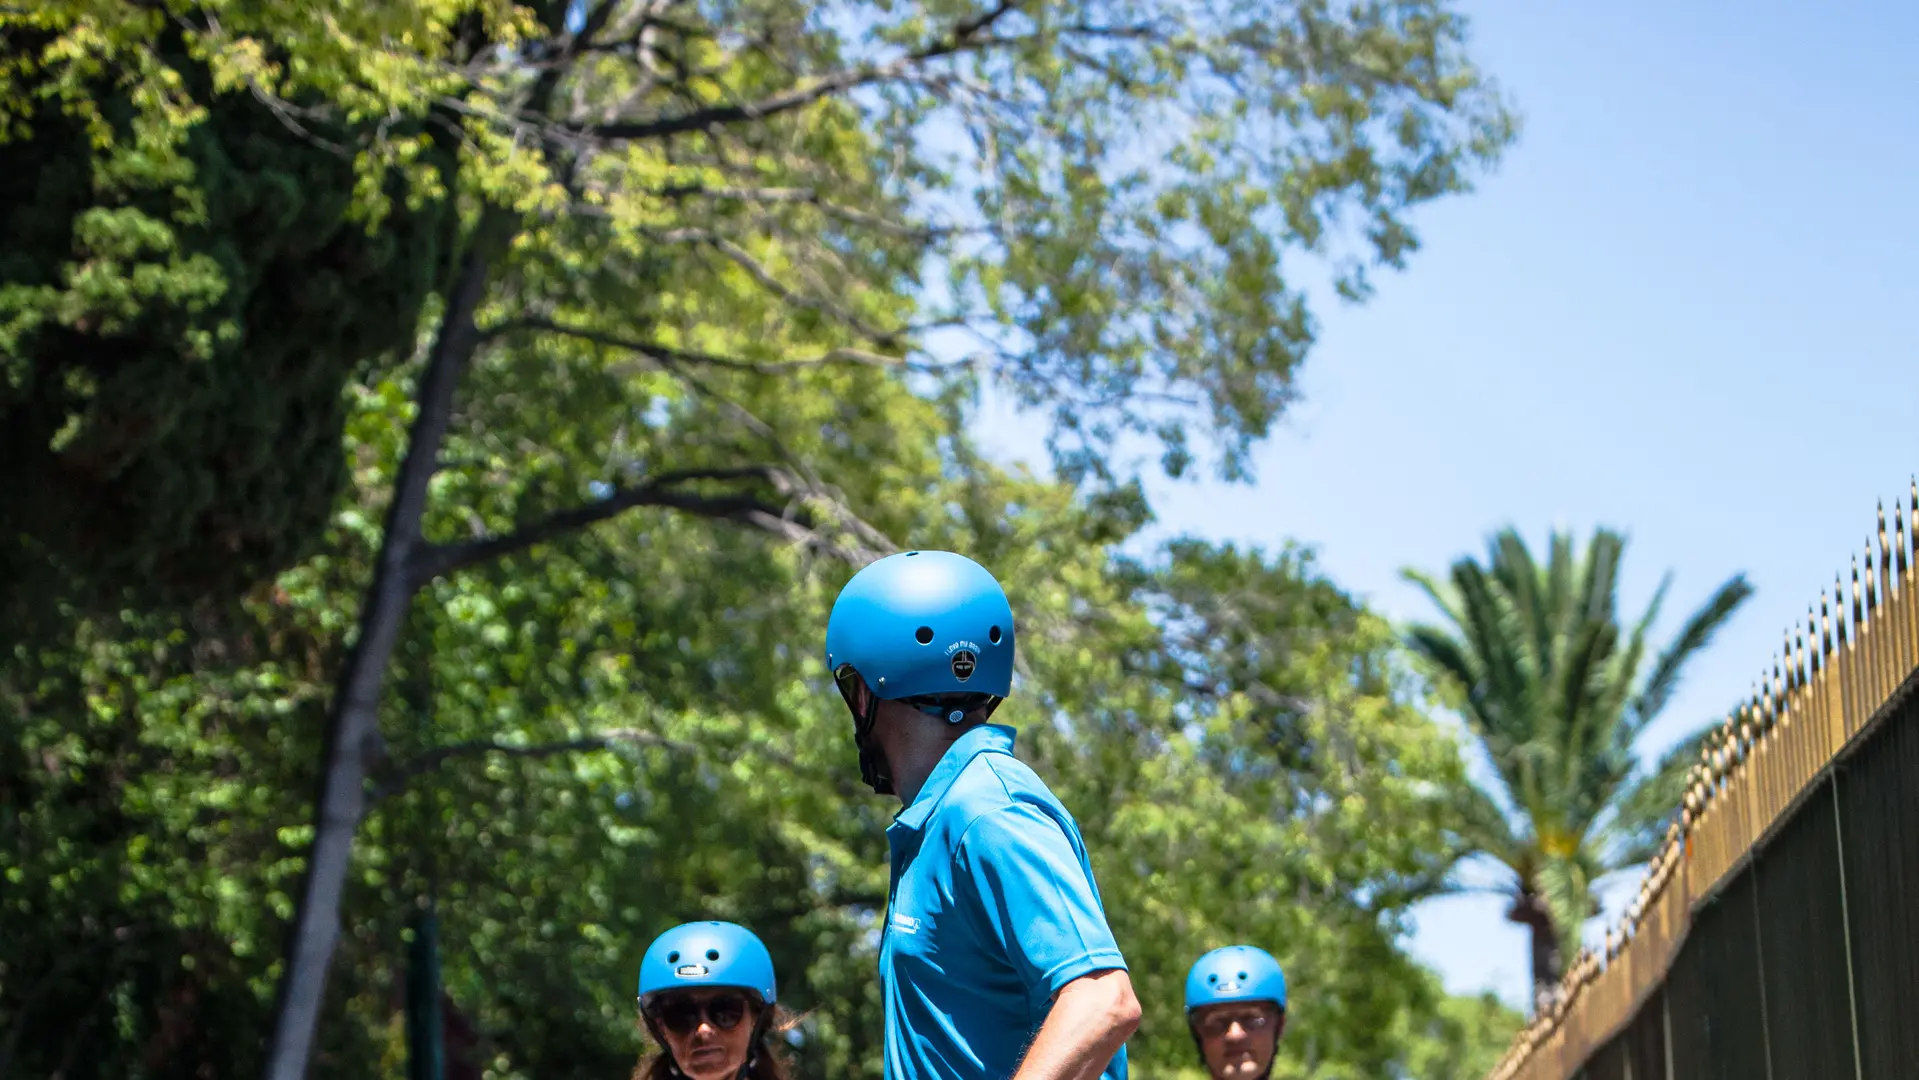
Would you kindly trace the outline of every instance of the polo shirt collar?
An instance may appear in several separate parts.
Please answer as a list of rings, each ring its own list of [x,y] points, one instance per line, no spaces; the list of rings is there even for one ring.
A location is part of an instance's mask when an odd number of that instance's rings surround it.
[[[922,786],[913,802],[903,808],[895,817],[895,825],[916,831],[922,828],[934,809],[970,761],[979,754],[996,752],[1012,755],[1016,732],[1010,725],[982,724],[960,736],[945,752]]]

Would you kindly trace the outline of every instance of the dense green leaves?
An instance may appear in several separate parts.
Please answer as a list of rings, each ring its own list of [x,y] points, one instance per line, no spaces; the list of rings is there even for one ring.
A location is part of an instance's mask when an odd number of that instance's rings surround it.
[[[1209,444],[1230,474],[1284,406],[1313,327],[1287,253],[1329,260],[1352,291],[1412,249],[1407,210],[1465,185],[1511,136],[1511,118],[1461,53],[1464,25],[1440,3],[1262,4],[1222,13],[1166,3],[513,5],[491,1],[54,3],[0,15],[5,140],[35,166],[6,176],[27,242],[0,259],[7,467],[26,479],[0,526],[7,610],[53,613],[0,657],[0,1073],[88,1076],[240,1076],[260,1069],[285,935],[316,834],[310,794],[340,731],[339,685],[385,548],[411,544],[364,761],[369,808],[353,847],[315,1074],[397,1074],[406,929],[423,905],[439,911],[453,1067],[494,1076],[611,1076],[634,1059],[633,956],[665,925],[702,915],[747,921],[766,937],[807,1021],[798,1053],[808,1077],[877,1075],[873,934],[884,892],[884,803],[859,792],[843,713],[816,656],[827,603],[857,557],[899,542],[969,551],[1008,581],[1031,647],[1009,715],[1082,822],[1150,1015],[1135,1056],[1143,1076],[1192,1067],[1176,1004],[1184,966],[1208,946],[1251,938],[1279,951],[1301,992],[1282,1076],[1445,1075],[1499,1036],[1496,1018],[1448,1001],[1396,945],[1405,906],[1436,887],[1460,842],[1436,808],[1460,769],[1374,618],[1313,572],[1308,558],[1177,543],[1143,566],[1115,556],[1149,515],[1114,448],[1128,431],[1158,436],[1174,473]],[[987,378],[1050,415],[1065,484],[993,469],[966,436],[967,406]],[[384,525],[408,452],[432,464],[419,520]],[[406,444],[435,371],[452,387],[444,439]]]
[[[767,936],[795,1004],[811,1011],[800,1054],[810,1076],[876,1075],[878,1038],[872,931],[884,893],[886,804],[858,788],[844,716],[814,653],[840,568],[726,525],[647,511],[435,584],[408,626],[383,721],[390,755],[361,841],[319,1067],[322,1075],[362,1075],[398,1061],[400,965],[408,916],[429,898],[438,905],[452,1015],[478,1034],[467,1054],[503,1076],[604,1075],[626,1069],[638,1049],[630,1010],[634,957],[651,935],[682,918],[738,918]],[[1185,966],[1206,947],[1241,938],[1268,943],[1288,965],[1300,1002],[1282,1076],[1442,1076],[1419,1062],[1470,1058],[1502,1031],[1467,1027],[1395,943],[1405,905],[1438,883],[1447,847],[1433,802],[1459,774],[1453,747],[1393,685],[1389,633],[1292,554],[1277,558],[1181,543],[1150,568],[1108,563],[1112,518],[1077,505],[1070,491],[973,468],[944,480],[931,457],[877,516],[916,541],[975,550],[1002,573],[1017,600],[1031,663],[1007,716],[1085,826],[1112,915],[1150,1010],[1134,1051],[1143,1075],[1173,1075],[1193,1061],[1177,1007]],[[9,871],[4,1020],[71,1015],[92,1034],[74,1042],[23,1024],[17,1067],[98,1076],[158,1054],[138,1075],[240,1075],[257,1066],[279,930],[287,917],[330,655],[372,553],[362,505],[342,506],[325,550],[246,607],[160,641],[123,626],[28,693],[14,693],[6,780]],[[347,430],[384,436],[352,447],[371,496],[393,464],[392,393],[368,387]],[[896,391],[874,423],[923,432],[940,424],[936,412]],[[124,926],[152,943],[84,949]]]
[[[250,95],[222,93],[177,26],[141,15],[111,29],[130,33],[145,24],[157,38],[113,45],[60,18],[57,5],[40,16],[0,15],[0,48],[10,60],[0,106],[12,115],[0,192],[7,242],[0,258],[0,468],[9,481],[0,510],[0,575],[13,584],[0,611],[1,639],[14,640],[57,599],[114,612],[128,599],[146,606],[233,595],[310,553],[343,486],[341,388],[354,375],[406,352],[454,241],[451,208],[442,202],[397,210],[371,235],[346,218],[357,188],[351,158],[319,141],[353,138],[352,124],[320,117],[297,136],[285,116]],[[450,148],[428,145],[421,163],[451,168]],[[394,135],[426,130],[406,119]]]

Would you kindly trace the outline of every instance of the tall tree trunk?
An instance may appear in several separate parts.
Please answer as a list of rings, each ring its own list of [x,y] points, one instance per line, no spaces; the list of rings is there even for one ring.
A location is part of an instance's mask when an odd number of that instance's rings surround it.
[[[1556,924],[1544,897],[1530,888],[1521,888],[1507,913],[1508,920],[1528,927],[1531,935],[1531,963],[1533,987],[1533,1005],[1536,1012],[1540,1011],[1556,992],[1561,972],[1562,961]]]
[[[303,1080],[321,1011],[330,964],[339,939],[342,897],[355,837],[366,808],[365,783],[369,762],[379,756],[378,706],[389,661],[418,581],[413,559],[424,544],[421,528],[430,480],[437,471],[457,385],[481,340],[474,319],[486,288],[493,230],[484,223],[476,230],[454,284],[417,393],[417,412],[386,520],[378,563],[360,612],[358,638],[342,670],[329,714],[313,830],[293,925],[289,928],[288,961],[279,985],[267,1072],[268,1080]]]

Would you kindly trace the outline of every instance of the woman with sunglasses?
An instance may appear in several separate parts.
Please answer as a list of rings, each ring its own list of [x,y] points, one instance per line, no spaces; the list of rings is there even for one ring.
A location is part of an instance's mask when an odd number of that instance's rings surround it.
[[[788,1080],[787,1067],[771,1043],[796,1023],[777,1003],[773,964],[765,945],[746,928],[726,922],[686,923],[661,934],[645,952],[638,985],[641,1016],[659,1048],[641,1061],[633,1080]]]
[[[1278,1041],[1286,1026],[1287,992],[1285,978],[1278,962],[1266,951],[1252,946],[1240,945],[1213,950],[1198,960],[1189,973],[1185,995],[1186,1015],[1203,1063],[1213,1080],[1265,1080],[1271,1073]]]

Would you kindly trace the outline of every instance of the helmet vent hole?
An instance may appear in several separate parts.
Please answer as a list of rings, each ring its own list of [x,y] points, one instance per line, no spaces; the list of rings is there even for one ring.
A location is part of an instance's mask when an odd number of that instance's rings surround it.
[[[710,961],[716,961],[719,959],[720,955],[718,951],[714,949],[709,949],[706,953],[706,958]]]
[[[910,551],[905,553],[904,552],[905,557],[911,557],[915,556],[920,553],[917,551]]]
[[[1208,974],[1207,981],[1210,984],[1216,984],[1218,980],[1218,976],[1215,972],[1214,974]]]
[[[1238,973],[1237,978],[1241,981],[1245,981],[1248,977],[1247,973],[1242,971]]]
[[[1002,635],[1002,631],[999,626],[995,625],[990,627],[988,637],[990,643],[995,644],[1001,643]]]
[[[669,953],[667,957],[668,964],[677,964],[681,954],[676,950]]]
[[[915,637],[918,642],[923,645],[930,644],[934,637],[934,632],[930,626],[920,626],[915,633]]]

